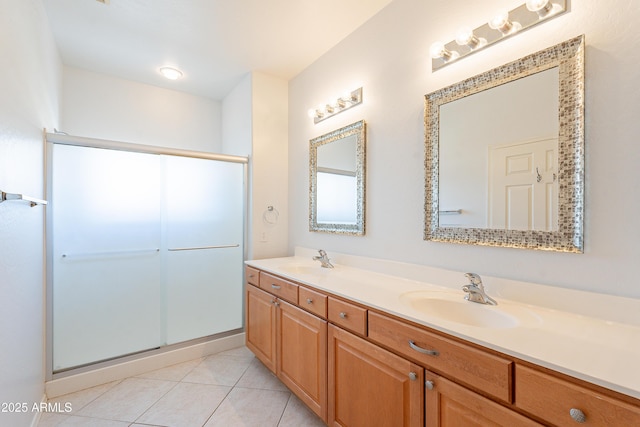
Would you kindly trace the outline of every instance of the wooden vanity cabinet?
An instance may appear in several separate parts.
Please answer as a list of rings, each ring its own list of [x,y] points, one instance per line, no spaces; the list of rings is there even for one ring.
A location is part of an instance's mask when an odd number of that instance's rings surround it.
[[[484,427],[488,426],[503,427],[533,427],[542,425],[499,404],[436,374],[425,371],[425,418],[427,427]]]
[[[578,384],[540,371],[536,369],[516,364],[516,406],[532,415],[558,427],[582,426],[623,427],[640,426],[640,408]]]
[[[329,426],[353,427],[364,426],[387,426],[420,427],[424,425],[423,395],[424,383],[424,370],[419,366],[334,325],[329,325],[329,358],[328,362],[329,416]]]
[[[328,317],[329,321],[361,336],[367,336],[367,310],[354,304],[331,297],[329,297],[328,304]]]
[[[277,331],[276,336],[277,344],[277,376],[286,385],[314,412],[326,422],[327,418],[327,321],[324,320],[285,302],[280,302],[277,312]]]
[[[257,287],[259,286],[259,270],[255,269],[251,267],[247,266],[246,268],[245,266],[245,276],[246,282],[251,284]]]
[[[303,401],[330,426],[352,427],[365,426],[417,426],[436,427],[482,426],[525,427],[545,425],[562,427],[583,425],[589,426],[624,427],[640,426],[640,405],[637,400],[567,376],[395,317],[366,306],[247,267],[246,336],[247,347]]]
[[[299,308],[275,295],[247,283],[246,288],[246,345],[266,367],[270,370],[313,411],[326,423],[327,417],[327,321]],[[279,288],[274,291],[284,291],[283,295],[292,300],[291,284],[279,278],[276,282],[271,276],[266,280],[261,280],[261,285],[265,284],[266,289],[271,289],[270,285],[275,283]],[[297,284],[295,290],[297,296]]]
[[[245,325],[246,331],[246,345],[265,366],[276,374],[276,303],[278,298],[261,290],[250,284],[246,284],[246,309],[245,313],[246,319]]]
[[[389,317],[381,314],[370,311],[368,326],[370,339],[385,346],[406,357],[416,361],[427,368],[437,371],[506,403],[512,403],[512,383],[513,361],[497,356],[432,332]]]

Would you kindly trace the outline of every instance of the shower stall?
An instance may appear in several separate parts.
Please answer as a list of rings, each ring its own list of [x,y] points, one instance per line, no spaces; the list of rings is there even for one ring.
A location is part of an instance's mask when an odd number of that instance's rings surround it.
[[[241,329],[243,325],[243,263],[245,256],[245,243],[247,158],[47,134],[48,198],[50,202],[47,212],[47,261],[50,353],[48,357],[53,374],[153,349]]]

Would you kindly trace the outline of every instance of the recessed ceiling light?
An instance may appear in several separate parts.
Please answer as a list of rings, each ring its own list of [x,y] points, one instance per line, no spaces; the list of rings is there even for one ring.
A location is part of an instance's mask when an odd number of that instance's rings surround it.
[[[182,77],[183,73],[179,70],[171,67],[161,67],[159,70],[162,75],[166,78],[172,80],[176,80]]]

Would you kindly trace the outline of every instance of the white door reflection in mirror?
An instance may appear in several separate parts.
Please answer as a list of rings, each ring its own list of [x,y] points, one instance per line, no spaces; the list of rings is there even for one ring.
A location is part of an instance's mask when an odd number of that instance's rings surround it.
[[[556,163],[558,142],[556,138],[543,140],[489,147],[489,228],[496,229],[551,231],[557,231],[557,184]]]
[[[545,220],[533,212],[546,212],[547,198],[539,196],[545,192],[536,188],[541,186],[525,187],[522,179],[509,183],[508,193],[500,196],[503,203],[507,197],[509,211],[492,205],[496,194],[490,195],[490,188],[494,180],[493,173],[497,171],[504,174],[508,167],[516,167],[515,158],[520,159],[530,178],[537,178],[535,171],[547,167],[542,158],[530,162],[523,157],[503,157],[512,164],[492,165],[490,157],[494,147],[518,146],[525,142],[545,140],[553,144],[552,151],[557,153],[559,125],[558,113],[559,99],[559,81],[558,66],[445,104],[440,106],[440,178],[439,199],[441,211],[461,211],[460,215],[441,215],[439,226],[548,231],[557,229],[557,225],[547,225]],[[510,179],[522,178],[526,172],[511,170]],[[557,202],[552,202],[553,209],[557,209]],[[550,218],[558,218],[553,212]],[[505,215],[511,219],[506,222]],[[501,209],[499,215],[495,209]],[[552,196],[557,198],[557,191]]]

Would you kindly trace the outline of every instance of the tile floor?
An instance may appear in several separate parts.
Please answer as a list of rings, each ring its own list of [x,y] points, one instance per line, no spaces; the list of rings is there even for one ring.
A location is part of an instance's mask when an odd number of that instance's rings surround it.
[[[44,413],[38,427],[60,426],[107,427],[147,426],[182,427],[246,426],[251,427],[308,427],[324,426],[323,422],[297,398],[265,367],[253,355],[245,346],[198,359],[51,399],[50,402],[60,402],[61,407],[70,402],[73,410],[69,413]]]

